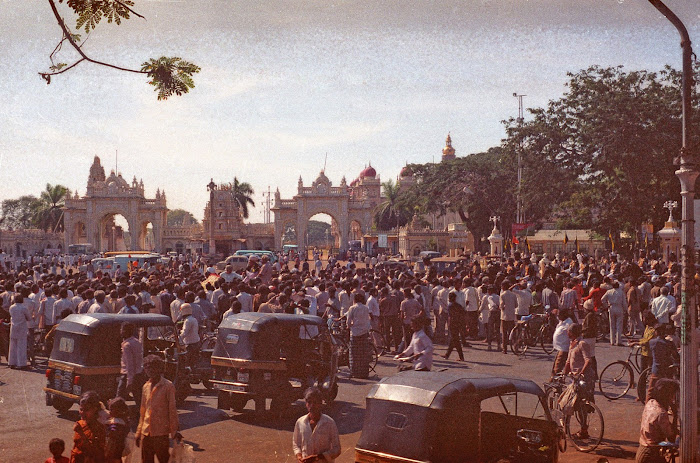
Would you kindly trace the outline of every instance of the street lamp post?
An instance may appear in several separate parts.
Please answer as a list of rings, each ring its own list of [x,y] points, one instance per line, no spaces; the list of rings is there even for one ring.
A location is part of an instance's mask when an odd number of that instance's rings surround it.
[[[210,182],[207,187],[210,193],[210,203],[209,214],[210,224],[209,251],[209,255],[213,255],[216,251],[215,246],[216,246],[215,242],[214,233],[215,228],[214,221],[214,211],[215,191],[217,187],[212,178]]]
[[[686,28],[679,18],[659,0],[649,0],[676,28],[681,36],[682,60],[682,146],[680,155],[676,162],[679,168],[676,172],[681,184],[682,208],[682,224],[681,257],[682,270],[681,291],[681,358],[680,381],[680,418],[681,422],[680,461],[684,463],[694,462],[697,452],[697,396],[698,378],[697,349],[695,345],[695,330],[697,317],[694,293],[694,186],[699,173],[689,147],[690,141],[691,113],[691,89],[693,84],[692,65],[692,48],[690,38]]]

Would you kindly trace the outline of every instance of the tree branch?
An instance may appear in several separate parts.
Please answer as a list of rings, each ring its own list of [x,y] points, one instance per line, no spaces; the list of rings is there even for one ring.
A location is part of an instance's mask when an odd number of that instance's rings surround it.
[[[136,16],[142,18],[142,19],[146,19],[145,17],[136,12],[128,6],[121,1],[119,0],[113,0],[117,3],[125,8],[130,12]]]
[[[83,60],[99,65],[104,66],[118,70],[141,74],[148,74],[148,72],[132,69],[122,67],[99,61],[93,59],[87,56],[80,47],[73,39],[72,35],[66,25],[65,22],[58,11],[54,0],[48,0],[54,15],[66,38],[74,49],[79,53]],[[40,73],[43,77],[45,74]],[[52,74],[46,73],[47,76]]]
[[[76,66],[80,63],[86,59],[82,58],[77,61],[69,66],[66,67],[58,71],[47,73],[49,72],[41,72],[39,73],[45,80],[49,76],[61,74]]]

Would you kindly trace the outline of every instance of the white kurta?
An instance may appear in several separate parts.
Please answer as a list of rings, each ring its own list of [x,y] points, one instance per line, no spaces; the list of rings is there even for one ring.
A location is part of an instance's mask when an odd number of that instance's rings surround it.
[[[13,304],[9,310],[11,318],[10,339],[8,358],[8,363],[10,366],[23,367],[27,366],[27,340],[29,331],[29,323],[31,320],[31,316],[27,307],[23,304]]]
[[[312,432],[310,424],[308,413],[298,419],[296,423],[293,435],[293,450],[295,455],[301,453],[304,458],[311,455],[316,455],[323,454],[325,458],[326,462],[333,463],[340,454],[341,450],[338,431],[336,424],[329,416],[322,414],[318,422]]]

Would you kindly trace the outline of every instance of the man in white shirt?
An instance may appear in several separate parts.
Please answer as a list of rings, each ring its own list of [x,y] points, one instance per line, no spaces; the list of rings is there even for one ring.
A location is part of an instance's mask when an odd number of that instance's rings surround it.
[[[293,451],[298,462],[311,461],[313,456],[317,457],[316,461],[321,461],[329,463],[334,463],[336,458],[341,454],[341,450],[338,430],[334,420],[327,415],[320,413],[323,402],[323,395],[317,387],[308,388],[305,394],[305,400],[308,413],[298,419],[295,425],[293,436]]]
[[[429,371],[432,367],[433,343],[427,335],[424,330],[427,319],[421,316],[412,318],[411,325],[413,332],[411,341],[406,349],[395,357],[396,360],[407,362],[413,362],[412,366],[404,365],[400,366],[400,370],[413,369],[417,371]]]
[[[550,382],[554,377],[554,376],[562,372],[566,363],[569,350],[570,342],[568,331],[569,327],[573,324],[573,321],[566,310],[560,310],[557,316],[559,321],[554,331],[553,338],[553,348],[557,353],[554,360],[551,373]]]
[[[466,304],[466,319],[467,339],[474,340],[478,339],[478,323],[479,309],[478,294],[476,289],[473,285],[473,280],[470,278],[465,278],[463,292]]]
[[[669,319],[670,313],[676,309],[669,297],[669,289],[664,285],[661,289],[661,294],[651,301],[651,311],[659,323],[665,324],[669,323]]]
[[[347,325],[350,331],[350,347],[349,358],[351,377],[366,379],[369,375],[369,367],[371,351],[369,336],[371,325],[370,313],[368,308],[364,303],[364,296],[361,294],[355,294],[354,298],[355,304],[350,307],[347,313]]]
[[[194,364],[198,355],[200,338],[199,333],[199,324],[194,316],[192,316],[193,311],[191,304],[185,303],[180,306],[180,319],[184,320],[183,323],[182,329],[179,335],[180,343],[186,347],[186,364],[190,366]]]
[[[253,312],[253,299],[252,295],[248,293],[249,289],[248,289],[247,285],[243,284],[238,287],[240,292],[237,297],[237,299],[241,304],[241,312]]]
[[[231,283],[234,279],[237,280],[241,280],[244,278],[243,277],[235,272],[233,272],[233,268],[230,264],[225,267],[225,272],[221,273],[220,277],[224,279],[227,283]]]
[[[94,292],[94,298],[95,302],[92,304],[88,310],[88,313],[109,313],[105,306],[105,298],[106,296],[104,291],[99,290]]]
[[[516,317],[519,321],[523,316],[529,315],[529,310],[532,303],[532,292],[527,289],[527,281],[523,280],[518,284],[511,286],[511,290],[516,296],[518,301],[516,311]]]

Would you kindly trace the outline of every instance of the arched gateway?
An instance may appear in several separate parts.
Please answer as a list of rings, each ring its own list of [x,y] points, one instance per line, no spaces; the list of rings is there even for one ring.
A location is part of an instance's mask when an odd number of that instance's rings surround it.
[[[65,248],[72,244],[91,243],[97,251],[116,250],[116,241],[123,236],[115,230],[114,215],[122,215],[128,223],[129,239],[124,243],[126,248],[130,250],[152,250],[158,252],[162,251],[162,241],[163,229],[166,224],[167,210],[165,192],[157,191],[155,199],[145,199],[143,181],[137,182],[135,176],[130,186],[122,177],[121,173],[115,174],[114,170],[107,178],[99,157],[95,156],[90,172],[85,196],[79,197],[76,191],[74,196],[69,195],[65,202],[64,214],[65,234]],[[149,224],[153,234],[152,241],[148,235]]]
[[[310,187],[305,187],[300,176],[297,195],[290,199],[282,199],[278,188],[276,192],[273,206],[275,230],[275,249],[281,249],[283,235],[287,227],[293,226],[296,232],[297,244],[300,248],[307,246],[304,240],[309,219],[317,214],[328,214],[335,223],[334,232],[338,235],[335,241],[340,250],[346,250],[351,236],[351,226],[355,236],[368,233],[372,224],[373,211],[380,200],[380,181],[374,169],[370,166],[361,173],[359,178],[348,185],[344,176],[338,187],[334,187],[322,171]]]

